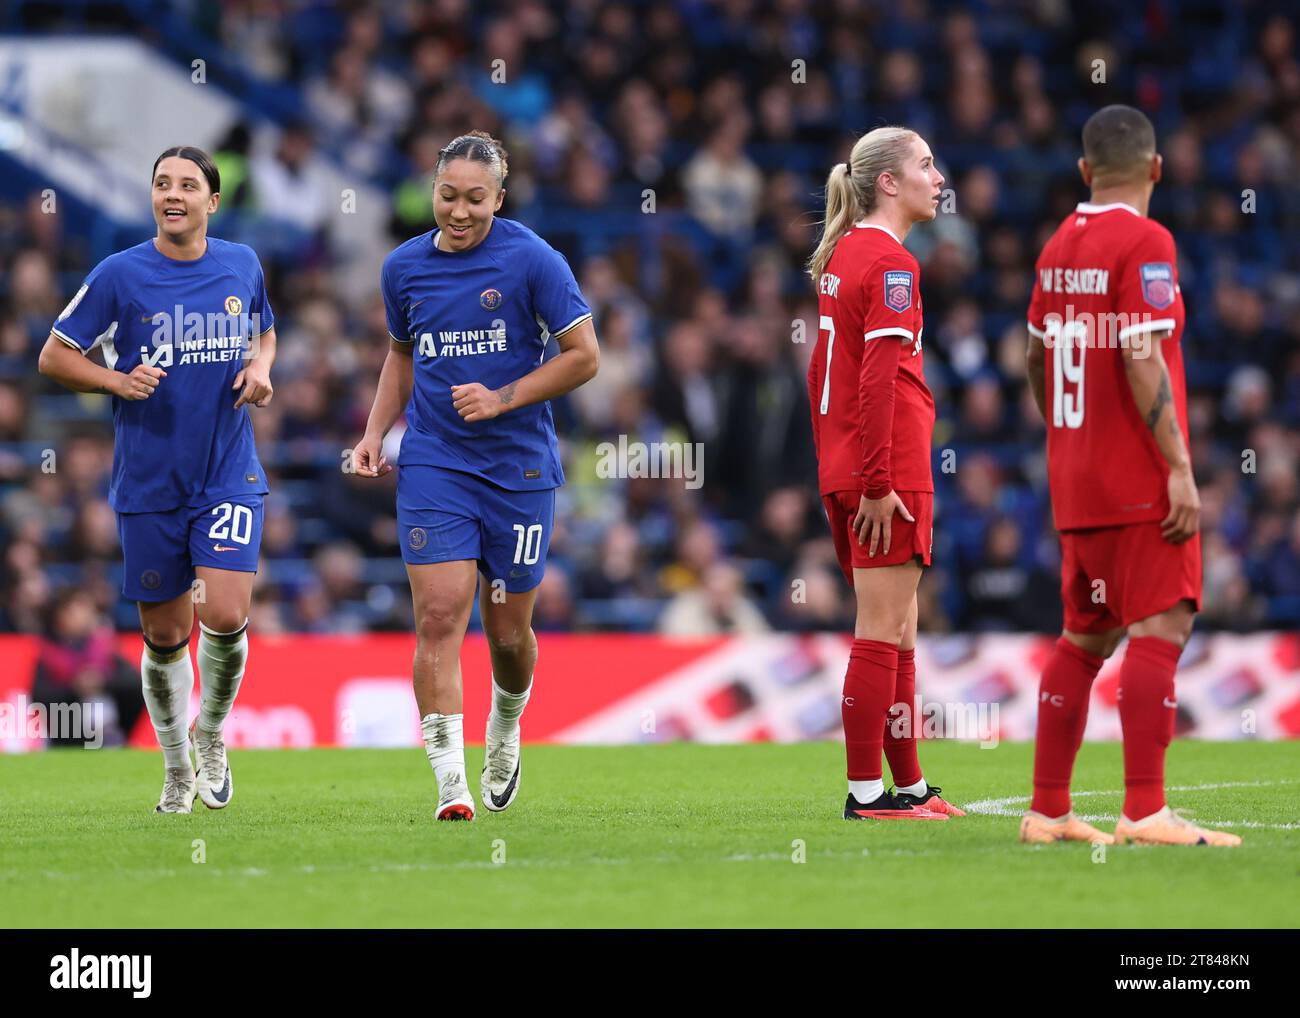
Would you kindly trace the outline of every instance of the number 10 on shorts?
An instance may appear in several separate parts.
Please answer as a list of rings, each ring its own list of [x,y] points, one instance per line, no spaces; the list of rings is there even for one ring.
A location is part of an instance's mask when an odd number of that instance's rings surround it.
[[[513,529],[517,536],[516,548],[513,561],[517,565],[521,564],[530,565],[536,564],[540,557],[542,538],[542,524],[534,524],[526,527],[522,524],[514,524]]]

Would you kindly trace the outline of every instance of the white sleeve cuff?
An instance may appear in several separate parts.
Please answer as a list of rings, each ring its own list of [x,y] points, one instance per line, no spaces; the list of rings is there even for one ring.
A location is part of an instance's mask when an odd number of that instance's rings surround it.
[[[1031,322],[1027,322],[1027,329],[1030,335],[1040,340],[1045,340],[1046,336],[1046,332],[1042,329],[1036,326]]]
[[[1176,320],[1171,318],[1150,320],[1120,330],[1117,338],[1122,341],[1135,335],[1152,332],[1163,331],[1172,331],[1176,325]]]
[[[592,313],[588,312],[581,315],[566,325],[558,329],[551,333],[552,337],[557,338],[561,336],[584,322],[592,318]]]
[[[83,355],[87,355],[89,351],[81,346],[78,342],[56,329],[52,329],[52,334],[65,344],[76,350]]]
[[[864,341],[876,338],[890,336],[897,337],[901,339],[911,340],[915,337],[910,330],[899,327],[888,327],[869,331],[864,334]]]

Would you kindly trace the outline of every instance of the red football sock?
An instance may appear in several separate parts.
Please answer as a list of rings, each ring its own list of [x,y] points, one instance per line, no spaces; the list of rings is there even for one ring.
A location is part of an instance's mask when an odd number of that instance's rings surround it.
[[[922,771],[918,759],[915,736],[921,721],[917,714],[915,701],[916,679],[914,649],[899,649],[897,671],[892,708],[899,704],[905,705],[906,711],[900,716],[892,710],[886,721],[883,748],[895,786],[902,787],[914,785],[922,779]],[[899,737],[895,732],[901,732],[905,737]]]
[[[874,640],[854,639],[843,689],[842,714],[847,756],[847,776],[849,780],[877,780],[882,778],[882,747],[886,717],[894,698],[895,679],[898,668],[899,651],[896,645]]]
[[[1091,686],[1105,659],[1089,653],[1061,636],[1057,642],[1044,668],[1040,682],[1036,732],[1032,810],[1052,818],[1063,816],[1071,810],[1069,788],[1073,766],[1085,732]]]
[[[1167,748],[1172,740],[1176,716],[1175,689],[1175,673],[1181,650],[1180,646],[1157,637],[1130,638],[1120,673],[1119,692],[1119,709],[1123,739],[1125,786],[1124,815],[1131,820],[1139,820],[1164,808],[1164,762]]]

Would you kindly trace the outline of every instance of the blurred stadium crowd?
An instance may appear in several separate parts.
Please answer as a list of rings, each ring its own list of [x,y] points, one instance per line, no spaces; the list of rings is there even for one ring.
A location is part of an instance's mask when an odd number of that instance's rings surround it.
[[[1036,252],[1084,192],[1074,167],[1082,121],[1107,102],[1135,102],[1154,119],[1166,165],[1150,212],[1174,231],[1181,255],[1193,451],[1203,502],[1206,626],[1239,629],[1300,625],[1300,64],[1287,5],[1194,2],[969,4],[723,0],[485,4],[455,0],[354,7],[291,0],[179,4],[186,29],[292,107],[274,129],[254,115],[211,146],[220,151],[224,203],[211,232],[239,240],[251,222],[280,224],[291,241],[261,249],[280,338],[273,405],[252,413],[271,487],[253,622],[255,631],[352,632],[410,626],[410,604],[395,538],[393,477],[364,481],[341,470],[343,454],[361,435],[388,344],[375,264],[373,298],[351,305],[338,292],[330,194],[312,176],[311,159],[328,158],[392,193],[392,244],[431,227],[429,173],[442,143],[474,126],[501,136],[512,156],[504,215],[527,222],[568,257],[594,313],[604,355],[599,377],[555,406],[568,477],[537,613],[537,628],[698,633],[851,628],[852,596],[837,569],[817,494],[804,374],[818,315],[803,265],[815,242],[824,176],[862,131],[889,122],[915,127],[930,141],[953,193],[944,213],[908,238],[922,265],[927,379],[935,393],[936,564],[921,586],[923,630],[1053,630],[1059,626],[1058,553],[1046,497],[1042,425],[1024,383],[1025,314]],[[0,250],[6,252],[0,314],[0,631],[46,632],[85,616],[67,601],[85,600],[123,629],[136,626],[133,605],[118,603],[116,521],[105,500],[112,445],[107,399],[62,393],[36,375],[37,350],[93,260],[36,196],[0,207]],[[598,478],[598,444],[628,439],[703,443],[703,481]],[[128,31],[167,46],[139,3],[95,23],[91,4],[10,28]],[[43,449],[58,449],[57,470],[41,470]]]

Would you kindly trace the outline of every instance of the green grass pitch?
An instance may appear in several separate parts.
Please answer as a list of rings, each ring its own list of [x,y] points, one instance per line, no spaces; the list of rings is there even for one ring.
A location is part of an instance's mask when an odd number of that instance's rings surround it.
[[[941,823],[843,822],[842,747],[832,742],[792,745],[595,747],[525,746],[521,795],[504,815],[482,811],[470,825],[433,822],[433,776],[420,750],[232,751],[236,798],[226,811],[162,817],[152,812],[162,781],[161,756],[135,751],[54,752],[0,758],[0,921],[6,926],[388,926],[411,927],[608,926],[1074,927],[1078,926],[1245,927],[1295,926],[1300,744],[1176,742],[1167,765],[1171,804],[1202,822],[1231,821],[1246,843],[1239,849],[1122,847],[1095,851],[1088,845],[1021,846],[1014,815],[974,815]],[[1032,746],[928,743],[921,748],[926,773],[957,805],[992,799],[981,808],[1019,815],[1028,791]],[[1114,817],[1120,807],[1121,759],[1118,744],[1085,745],[1076,772],[1078,813]],[[466,751],[476,791],[482,748]]]

